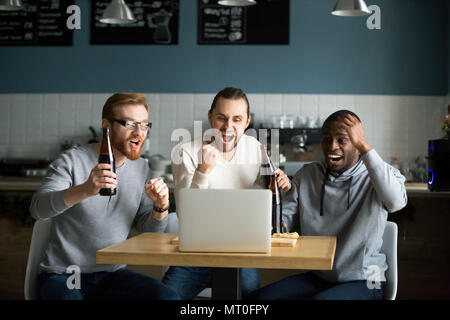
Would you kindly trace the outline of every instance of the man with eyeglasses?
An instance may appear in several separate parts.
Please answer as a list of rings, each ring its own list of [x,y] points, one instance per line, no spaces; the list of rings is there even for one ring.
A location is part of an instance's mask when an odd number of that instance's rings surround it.
[[[159,179],[150,179],[148,162],[140,157],[142,147],[151,124],[148,120],[148,107],[144,94],[118,93],[110,97],[104,105],[102,115],[102,128],[110,127],[111,142],[116,164],[116,173],[109,171],[111,164],[98,164],[100,143],[72,148],[64,152],[49,166],[48,173],[41,187],[33,196],[30,208],[31,215],[38,220],[51,219],[51,229],[50,240],[43,260],[40,265],[41,273],[38,278],[38,295],[40,299],[68,299],[72,300],[95,299],[179,299],[178,294],[158,280],[125,269],[125,265],[96,265],[95,254],[97,250],[125,240],[134,224],[140,232],[162,232],[166,229],[169,204],[169,192],[164,182]],[[117,195],[108,197],[98,195],[101,188],[117,188]],[[78,286],[71,283],[73,266],[79,268],[81,273]]]

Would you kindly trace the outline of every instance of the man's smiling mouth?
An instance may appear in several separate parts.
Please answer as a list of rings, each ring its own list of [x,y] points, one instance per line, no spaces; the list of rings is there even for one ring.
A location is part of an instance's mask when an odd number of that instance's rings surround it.
[[[339,162],[342,158],[343,160],[343,156],[337,155],[330,154],[332,155],[328,155],[328,157],[329,161],[334,162]]]
[[[133,139],[128,141],[132,144],[132,146],[137,148],[141,144],[141,140],[139,139]]]
[[[233,133],[228,133],[226,134],[222,134],[222,139],[225,143],[229,143],[229,142],[233,141],[236,135]]]

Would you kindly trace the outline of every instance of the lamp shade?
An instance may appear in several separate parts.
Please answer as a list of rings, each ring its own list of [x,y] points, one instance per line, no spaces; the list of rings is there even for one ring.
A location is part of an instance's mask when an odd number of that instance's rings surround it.
[[[217,2],[219,3],[218,4],[225,6],[248,6],[255,5],[257,1],[253,0],[221,0]]]
[[[362,16],[367,15],[371,13],[366,4],[363,0],[338,0],[332,12],[333,15],[340,16]]]
[[[100,22],[108,24],[127,24],[131,23],[136,22],[136,20],[133,14],[129,8],[123,0],[112,0],[104,12],[103,16],[100,20]]]
[[[0,0],[0,11],[10,11],[23,10],[26,8],[22,5],[21,0]]]

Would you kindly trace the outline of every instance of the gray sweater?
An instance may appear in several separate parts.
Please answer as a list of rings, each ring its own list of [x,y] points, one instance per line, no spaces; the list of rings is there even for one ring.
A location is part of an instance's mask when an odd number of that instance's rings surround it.
[[[84,183],[88,178],[91,171],[98,163],[98,156],[90,145],[73,148],[64,152],[49,166],[48,173],[42,185],[32,198],[30,209],[31,215],[38,220],[52,219],[50,240],[44,259],[41,263],[41,270],[48,272],[65,273],[68,266],[73,265],[78,265],[83,273],[88,273],[102,271],[115,271],[125,265],[96,265],[95,260],[96,251],[126,239],[134,222],[139,231],[164,232],[167,225],[167,218],[161,221],[155,219],[152,213],[153,202],[147,197],[144,187],[150,176],[150,172],[147,160],[141,158],[134,161],[127,159],[121,167],[116,169],[118,185],[117,194],[111,197],[97,195],[86,199],[70,208],[64,203],[64,192],[67,188]]]
[[[385,256],[380,250],[388,212],[398,211],[406,205],[407,199],[404,183],[405,179],[398,170],[384,162],[373,149],[367,153],[351,168],[340,175],[328,173],[324,162],[307,164],[297,172],[293,179],[292,188],[283,198],[283,217],[287,224],[289,230],[299,230],[302,235],[316,236],[320,235],[337,237],[337,245],[333,269],[332,271],[314,271],[317,276],[332,282],[345,282],[355,280],[373,279],[375,270],[379,271],[379,281],[385,281],[385,272],[387,268]]]

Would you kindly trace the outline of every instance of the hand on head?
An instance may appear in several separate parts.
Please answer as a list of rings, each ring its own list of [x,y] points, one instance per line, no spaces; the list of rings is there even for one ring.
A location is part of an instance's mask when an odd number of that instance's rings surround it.
[[[360,120],[354,115],[345,111],[338,111],[330,116],[325,122],[322,128],[322,148],[328,169],[332,172],[343,173],[357,163],[360,158],[360,155],[363,155],[369,151],[371,147],[367,142]],[[344,114],[339,115],[340,112]]]
[[[348,113],[345,117],[340,118],[344,127],[350,138],[351,142],[358,151],[362,155],[370,151],[371,147],[368,143],[365,137],[363,128],[361,123],[358,119]]]

